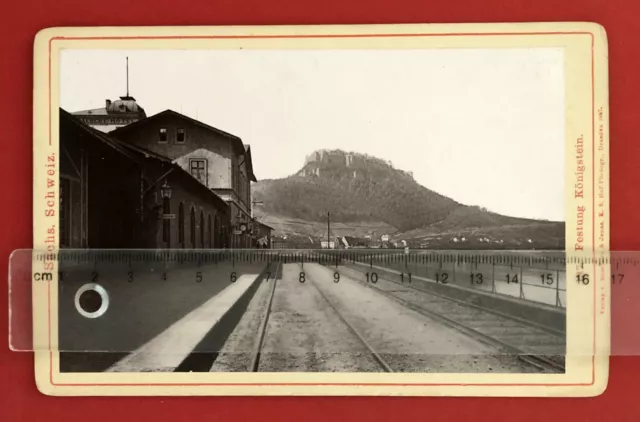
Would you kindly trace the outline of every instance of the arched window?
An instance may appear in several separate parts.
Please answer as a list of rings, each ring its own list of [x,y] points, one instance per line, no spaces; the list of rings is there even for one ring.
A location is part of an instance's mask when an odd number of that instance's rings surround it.
[[[166,247],[169,248],[171,247],[171,238],[170,234],[171,228],[170,220],[167,218],[162,219],[162,231],[163,241],[166,242]],[[162,207],[163,211],[163,215],[167,215],[171,213],[170,204],[170,198],[163,198],[163,205]]]
[[[208,245],[209,249],[212,249],[213,247],[213,240],[212,223],[211,216],[209,213],[208,218]]]
[[[190,239],[191,247],[195,249],[196,243],[196,221],[195,210],[192,206],[191,208],[190,215]]]
[[[214,229],[213,227],[214,238],[213,242],[214,244],[214,248],[222,248],[223,246],[221,240],[222,242],[222,235],[221,231],[219,215],[217,213],[214,217]]]
[[[185,249],[185,226],[184,209],[183,202],[179,204],[178,216],[178,220],[179,240],[180,246]]]
[[[200,242],[201,248],[204,248],[205,246],[205,235],[204,237],[205,232],[205,228],[204,224],[205,224],[203,211],[201,211],[200,216]]]

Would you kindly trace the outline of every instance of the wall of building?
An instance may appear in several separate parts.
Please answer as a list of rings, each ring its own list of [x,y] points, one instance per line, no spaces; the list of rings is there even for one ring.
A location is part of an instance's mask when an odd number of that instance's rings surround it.
[[[200,148],[178,158],[175,162],[190,173],[192,159],[202,159],[206,160],[206,177],[205,184],[212,189],[227,189],[231,188],[232,184],[231,176],[232,172],[232,161],[230,157],[202,148]]]
[[[83,228],[83,219],[86,219],[86,211],[83,206],[82,191],[83,185],[82,181],[83,177],[80,170],[84,168],[84,162],[88,158],[80,149],[74,148],[70,149],[61,147],[60,171],[59,216],[59,221],[60,247],[85,248],[87,240],[85,231]],[[55,195],[52,195],[48,200],[55,201]],[[66,138],[69,143],[72,142],[67,134]]]
[[[247,161],[246,163],[247,156],[240,157],[235,157],[238,162],[238,170],[235,178],[235,182],[234,190],[236,191],[239,198],[245,205],[246,209],[250,210],[250,178],[249,180]]]
[[[62,247],[117,248],[220,248],[229,247],[229,206],[206,187],[171,163],[153,158],[145,158],[139,153],[128,157],[62,116],[61,127],[61,181],[67,189],[64,196],[66,219],[59,221],[69,226],[68,239]],[[165,179],[172,191],[168,209],[163,209],[161,190]],[[179,207],[182,202],[184,213],[184,242],[180,242],[181,237]],[[176,215],[174,219],[161,219],[163,212]],[[190,213],[193,208],[195,216],[195,224],[191,224]],[[191,238],[192,228],[195,236]]]
[[[106,114],[92,115],[76,113],[75,116],[84,123],[97,129],[101,126],[107,126],[122,127],[140,120],[140,116],[136,114],[128,113]]]
[[[149,223],[153,228],[153,234],[150,238],[154,242],[150,247],[180,249],[224,248],[229,246],[229,213],[228,206],[222,200],[214,201],[213,194],[185,173],[174,171],[151,189],[147,195],[146,207]],[[171,189],[171,197],[168,201],[168,208],[163,200],[161,190],[165,179]],[[160,218],[164,213],[173,215],[175,218],[167,219]],[[195,219],[191,219],[192,211]],[[182,216],[180,210],[182,204]],[[168,237],[165,231],[168,230]]]
[[[88,168],[88,248],[135,248],[141,243],[139,221],[139,196],[140,174],[134,163],[125,157],[114,154],[111,158],[101,157],[90,157]]]
[[[59,216],[61,247],[82,248],[133,248],[140,245],[139,236],[141,232],[138,222],[139,214],[139,170],[136,163],[63,117],[61,121],[60,137],[61,161],[61,174],[59,182],[63,188],[59,199],[60,203]]]
[[[232,231],[230,234],[230,248],[250,248],[254,247],[254,240],[247,230],[247,232],[240,234],[234,234]],[[235,202],[230,202],[229,205],[230,206],[229,210],[232,224],[234,223],[234,220],[239,213],[245,217],[241,220],[248,226],[250,219],[250,215],[247,215],[245,211]],[[238,227],[236,224],[236,228]]]
[[[233,146],[234,141],[223,135],[214,132],[175,115],[168,114],[160,117],[156,117],[136,126],[132,126],[124,132],[113,134],[120,140],[136,145],[173,160],[187,171],[191,172],[190,163],[192,159],[207,159],[206,184],[212,189],[233,189],[237,195],[235,200],[238,206],[246,213],[250,215],[251,206],[250,201],[250,179],[248,175],[248,168],[243,158]],[[185,143],[177,143],[178,128],[183,128],[185,132]],[[165,128],[167,132],[167,142],[160,142],[160,128]],[[224,200],[234,200],[229,196]],[[227,193],[217,192],[222,196]]]
[[[175,160],[193,153],[198,150],[205,149],[218,156],[231,160],[233,153],[231,140],[221,134],[217,134],[205,128],[174,115],[166,115],[151,119],[130,128],[124,132],[112,134],[116,138],[144,148],[168,158]],[[177,143],[178,128],[183,128],[185,132],[185,143]],[[167,142],[160,142],[160,128],[165,128],[167,132]]]

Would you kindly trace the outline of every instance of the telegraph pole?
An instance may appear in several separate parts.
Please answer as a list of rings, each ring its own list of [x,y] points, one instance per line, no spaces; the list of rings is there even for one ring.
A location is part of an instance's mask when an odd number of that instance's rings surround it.
[[[327,215],[327,247],[329,250],[330,246],[330,212],[328,212]]]
[[[258,201],[254,199],[251,204],[252,204],[251,211],[251,217],[253,218],[254,213],[253,212],[254,207],[257,205],[263,205],[263,201]]]

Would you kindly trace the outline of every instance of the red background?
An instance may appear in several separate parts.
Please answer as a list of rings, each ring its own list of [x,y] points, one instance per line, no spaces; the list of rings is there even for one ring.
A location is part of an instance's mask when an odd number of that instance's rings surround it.
[[[3,62],[0,66],[0,129],[0,164],[3,204],[0,208],[3,229],[0,238],[0,273],[5,287],[9,254],[15,249],[32,247],[32,110],[33,40],[37,30],[52,26],[294,24],[417,23],[567,21],[591,21],[604,25],[609,39],[611,187],[611,250],[640,250],[640,197],[637,193],[640,182],[640,142],[636,142],[637,122],[640,118],[639,91],[640,38],[637,32],[640,3],[629,0],[583,0],[574,3],[557,0],[519,1],[513,0],[424,2],[419,0],[374,0],[362,1],[324,0],[311,5],[299,0],[191,1],[182,3],[165,0],[111,0],[107,1],[59,0],[52,2],[22,0],[3,5],[1,13],[0,42]],[[612,357],[608,390],[599,397],[582,399],[560,398],[410,398],[374,397],[336,398],[327,397],[299,398],[186,397],[124,398],[62,398],[42,396],[35,387],[32,354],[13,353],[4,345],[0,350],[0,419],[12,421],[58,420],[91,422],[147,419],[155,422],[182,420],[262,420],[331,421],[425,420],[549,421],[553,420],[590,421],[600,420],[633,421],[640,420],[635,380],[640,378],[640,357]],[[8,339],[6,313],[1,312],[0,337]],[[0,289],[0,303],[7,303],[7,287]],[[531,166],[531,171],[539,171],[543,166]]]

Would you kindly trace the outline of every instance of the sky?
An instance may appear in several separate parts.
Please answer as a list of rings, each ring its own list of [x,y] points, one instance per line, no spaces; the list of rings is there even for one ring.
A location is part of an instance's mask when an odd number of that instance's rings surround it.
[[[564,58],[562,49],[551,48],[522,49],[331,50],[63,50],[61,57],[60,81],[61,107],[70,112],[103,106],[106,101],[126,94],[126,57],[129,57],[129,91],[150,116],[169,108],[241,137],[245,144],[251,144],[254,169],[258,180],[285,177],[301,170],[306,156],[317,149],[336,149],[364,153],[391,161],[396,168],[413,172],[416,182],[466,205],[477,205],[505,215],[565,221],[565,162]]]

